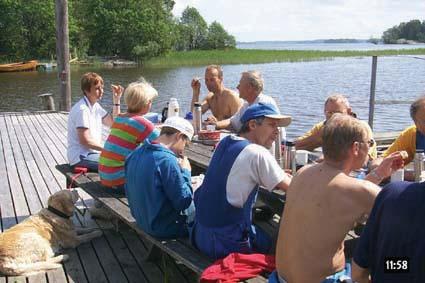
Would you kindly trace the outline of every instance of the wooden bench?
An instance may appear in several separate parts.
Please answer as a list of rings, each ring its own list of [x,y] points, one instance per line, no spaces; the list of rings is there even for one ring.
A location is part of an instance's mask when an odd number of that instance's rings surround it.
[[[202,254],[191,245],[188,238],[181,238],[169,240],[158,239],[146,233],[138,227],[136,221],[132,216],[129,208],[128,201],[126,197],[116,195],[109,189],[100,184],[100,180],[97,173],[86,173],[74,178],[75,175],[68,164],[56,165],[56,169],[66,176],[67,184],[68,188],[72,181],[73,186],[80,187],[95,199],[101,203],[120,220],[128,225],[147,240],[151,245],[148,254],[144,259],[149,260],[159,259],[162,251],[169,255],[177,261],[183,264],[198,275],[202,273],[205,268],[212,264],[211,260]],[[261,276],[245,281],[248,282],[267,282],[266,278]]]

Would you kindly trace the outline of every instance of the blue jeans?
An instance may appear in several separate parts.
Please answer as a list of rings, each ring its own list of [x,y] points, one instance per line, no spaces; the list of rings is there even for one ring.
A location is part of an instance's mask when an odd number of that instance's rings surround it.
[[[80,155],[80,162],[79,162],[71,167],[81,167],[88,168],[89,171],[94,172],[98,172],[98,165],[99,161],[100,153],[97,153],[93,152],[91,153],[90,153],[86,156]]]

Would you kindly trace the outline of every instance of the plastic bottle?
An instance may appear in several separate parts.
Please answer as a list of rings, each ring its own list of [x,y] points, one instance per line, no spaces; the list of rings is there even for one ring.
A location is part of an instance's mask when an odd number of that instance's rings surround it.
[[[356,171],[357,174],[356,177],[358,179],[362,179],[363,181],[366,177],[366,170],[362,168]]]
[[[424,159],[424,151],[419,149],[417,149],[415,153],[414,160],[414,166],[415,180],[416,182],[420,182],[421,180],[421,176],[422,172],[424,169],[424,163],[423,165]]]
[[[194,105],[194,121],[193,119],[194,127],[194,134],[197,135],[202,128],[202,108],[200,103],[199,102],[195,102]]]
[[[185,116],[186,121],[187,119],[192,125],[193,123],[193,113],[191,112],[187,112]]]
[[[173,117],[175,116],[179,116],[179,106],[178,102],[176,98],[170,98],[169,104],[168,107],[168,113],[167,118]]]

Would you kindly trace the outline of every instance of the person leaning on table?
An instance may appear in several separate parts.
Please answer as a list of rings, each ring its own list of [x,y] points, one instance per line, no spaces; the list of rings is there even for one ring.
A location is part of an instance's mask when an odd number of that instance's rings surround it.
[[[192,198],[193,196],[191,178],[191,167],[187,157],[183,156],[185,147],[193,137],[194,131],[192,124],[181,117],[169,117],[162,126],[160,135],[155,141],[145,140],[144,144],[132,152],[125,161],[125,175],[126,179],[125,188],[131,212],[140,228],[147,233],[156,237],[165,238],[171,238],[187,236],[189,223],[193,221],[194,207]]]
[[[364,166],[368,160],[368,151],[372,142],[372,138],[366,124],[348,115],[334,114],[325,125],[323,132],[323,146],[324,160],[320,163],[305,166],[299,170],[292,180],[287,192],[284,212],[280,226],[276,252],[276,271],[269,278],[269,282],[342,282],[349,277],[349,266],[345,263],[344,244],[344,239],[347,233],[353,228],[355,223],[363,222],[371,210],[376,196],[380,189],[376,184],[402,166],[401,153],[395,153],[386,158],[381,165],[368,174],[365,180],[349,177],[350,172]]]
[[[295,140],[295,145],[297,150],[305,150],[312,151],[317,148],[322,146],[323,142],[322,137],[323,129],[327,121],[331,118],[333,114],[337,113],[344,114],[356,117],[355,113],[353,113],[348,100],[344,95],[340,94],[335,94],[328,97],[325,102],[324,108],[325,120],[314,125],[312,129],[300,137]],[[369,148],[369,157],[371,161],[377,158],[377,151],[376,142]],[[370,127],[367,127],[368,131],[371,136],[373,135]]]
[[[405,151],[408,153],[408,157],[405,161],[406,165],[410,163],[413,159],[416,151],[416,149],[420,149],[425,150],[425,96],[422,96],[412,103],[410,107],[410,115],[415,125],[410,126],[403,131],[390,146],[382,155],[384,158],[394,152],[399,151]],[[382,158],[379,158],[371,164],[376,166],[382,162]]]
[[[215,150],[201,186],[195,191],[194,198],[196,210],[195,221],[191,238],[193,244],[203,253],[213,259],[217,259],[225,257],[232,252],[249,253],[255,252],[266,253],[270,252],[272,242],[269,236],[259,228],[252,225],[252,210],[260,185],[270,192],[275,188],[286,191],[291,180],[291,176],[285,173],[268,150],[279,133],[278,128],[287,126],[292,119],[288,116],[280,115],[273,105],[260,103],[249,106],[241,117],[242,127],[238,135],[231,135],[221,140]]]

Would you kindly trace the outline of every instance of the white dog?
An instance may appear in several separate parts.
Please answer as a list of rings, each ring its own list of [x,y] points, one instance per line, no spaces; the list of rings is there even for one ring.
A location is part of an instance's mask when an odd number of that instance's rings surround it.
[[[48,200],[48,208],[43,208],[38,214],[31,216],[27,219],[4,232],[0,234],[0,272],[6,275],[12,276],[21,275],[27,275],[38,272],[61,267],[61,262],[69,258],[67,255],[61,255],[55,256],[55,252],[61,248],[74,248],[80,244],[91,240],[102,235],[102,231],[93,229],[76,228],[70,218],[73,214],[75,208],[75,204],[79,197],[77,191],[63,190],[50,196]]]

